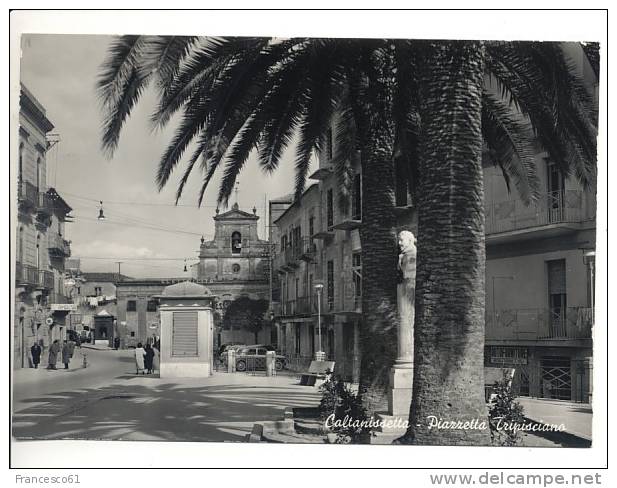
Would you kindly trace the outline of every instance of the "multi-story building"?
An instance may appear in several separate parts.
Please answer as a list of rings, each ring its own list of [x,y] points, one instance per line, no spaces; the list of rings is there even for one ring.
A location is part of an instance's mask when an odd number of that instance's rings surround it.
[[[193,275],[190,279],[205,285],[217,298],[217,304],[215,340],[216,345],[233,342],[251,344],[256,340],[254,332],[240,328],[224,327],[221,319],[227,306],[235,299],[244,296],[254,299],[270,300],[270,271],[269,242],[258,237],[258,219],[256,209],[251,213],[240,210],[236,202],[230,211],[214,215],[215,233],[212,240],[201,239],[198,264],[192,267]],[[127,347],[143,341],[155,334],[160,336],[160,329],[156,296],[162,293],[164,286],[190,278],[186,277],[163,279],[139,279],[123,280],[116,283],[118,332]],[[260,343],[270,344],[273,340],[268,320],[256,336]]]
[[[279,350],[288,357],[290,368],[305,370],[319,349],[325,353],[327,358],[336,362],[335,371],[349,381],[358,382],[360,363],[359,334],[362,317],[362,265],[359,229],[362,223],[361,170],[358,157],[351,163],[350,174],[351,190],[347,206],[339,205],[340,185],[331,164],[334,147],[330,131],[324,152],[319,154],[319,168],[308,177],[315,182],[307,188],[301,197],[286,208],[272,223],[272,236],[277,236],[273,264],[275,289],[280,301],[275,313]],[[414,215],[406,179],[399,176],[396,180],[396,199],[397,227],[415,230]]]
[[[131,279],[130,277],[116,273],[106,272],[82,272],[78,270],[72,275],[73,282],[68,291],[72,301],[76,306],[76,310],[70,313],[68,317],[70,328],[83,338],[88,337],[96,341],[107,341],[111,346],[113,343],[115,322],[117,315],[116,282]]]
[[[501,171],[487,164],[484,170],[487,256],[486,271],[486,366],[513,367],[516,371],[514,384],[520,395],[588,402],[591,390],[591,373],[593,310],[593,273],[595,241],[595,190],[582,190],[575,178],[565,178],[543,154],[537,154],[537,171],[544,191],[536,203],[525,206],[515,192],[508,193]],[[358,333],[362,318],[361,284],[362,276],[361,246],[358,229],[362,225],[361,204],[361,173],[357,163],[353,168],[351,204],[345,213],[337,204],[339,186],[330,166],[331,148],[319,156],[320,167],[310,178],[319,182],[312,185],[274,221],[277,239],[273,268],[280,283],[280,303],[276,315],[279,349],[289,357],[292,367],[305,368],[319,346],[336,365],[335,370],[348,380],[357,381],[359,364]],[[396,205],[398,230],[407,229],[416,232],[416,218],[404,178],[397,177]],[[317,313],[317,283],[323,284],[320,314]],[[316,324],[320,318],[322,325],[321,335]]]
[[[18,204],[16,238],[15,298],[14,319],[14,367],[27,367],[29,363],[29,350],[34,342],[39,342],[45,348],[54,340],[64,338],[66,333],[66,315],[72,308],[64,288],[64,261],[70,254],[70,242],[65,239],[65,222],[69,221],[71,208],[55,190],[47,186],[47,169],[46,154],[50,146],[46,135],[55,127],[47,117],[45,109],[22,84],[20,98],[20,116],[18,158]]]
[[[563,177],[549,160],[538,156],[538,168],[544,191],[537,203],[526,206],[513,194],[508,197],[502,175],[491,168],[485,170],[486,191],[485,195],[487,263],[486,268],[486,342],[485,363],[490,366],[505,365],[516,368],[515,384],[520,395],[588,402],[591,389],[592,328],[593,324],[593,273],[595,242],[595,194],[591,191],[583,191],[574,179]]]

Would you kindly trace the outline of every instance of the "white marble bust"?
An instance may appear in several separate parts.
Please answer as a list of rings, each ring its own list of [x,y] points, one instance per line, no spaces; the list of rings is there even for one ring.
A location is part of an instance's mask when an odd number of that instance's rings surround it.
[[[410,231],[406,230],[399,233],[398,242],[400,250],[398,266],[402,279],[415,281],[416,267],[416,256],[417,252],[415,243],[416,241],[414,234]]]

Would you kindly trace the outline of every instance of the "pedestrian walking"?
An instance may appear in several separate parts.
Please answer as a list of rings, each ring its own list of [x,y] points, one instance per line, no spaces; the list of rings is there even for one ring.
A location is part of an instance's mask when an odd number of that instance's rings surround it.
[[[152,374],[153,372],[153,363],[155,354],[154,350],[150,344],[146,344],[145,348],[144,359],[144,364],[146,371],[147,369],[147,374]]]
[[[69,339],[68,341],[69,357],[71,360],[74,354],[74,351],[76,344],[73,340]]]
[[[58,340],[54,340],[49,349],[48,365],[47,369],[51,369],[55,370],[59,352],[60,352],[61,348]]]
[[[120,345],[120,339],[119,337],[115,337],[114,340],[114,349],[117,350],[119,349]]]
[[[40,363],[40,359],[42,351],[42,350],[39,344],[35,342],[31,348],[32,363],[33,363],[35,369],[38,369],[38,364]]]
[[[141,342],[139,342],[135,350],[135,356],[137,375],[141,370],[142,374],[144,374],[145,364],[144,366],[145,352]]]
[[[64,369],[69,369],[69,364],[71,356],[70,349],[68,342],[65,340],[63,345],[62,348],[62,361],[64,365]]]

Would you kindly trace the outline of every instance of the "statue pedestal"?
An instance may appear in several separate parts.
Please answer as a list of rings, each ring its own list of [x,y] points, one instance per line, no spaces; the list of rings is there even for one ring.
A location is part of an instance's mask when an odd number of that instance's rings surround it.
[[[394,416],[400,416],[408,418],[410,410],[412,395],[413,368],[398,368],[395,366],[390,371],[390,385],[388,393],[388,414]]]
[[[371,440],[371,444],[390,444],[396,439],[404,435],[408,427],[409,416],[412,394],[413,368],[402,368],[394,366],[390,371],[390,386],[388,392],[388,412],[382,413],[378,413],[374,416],[380,424]]]

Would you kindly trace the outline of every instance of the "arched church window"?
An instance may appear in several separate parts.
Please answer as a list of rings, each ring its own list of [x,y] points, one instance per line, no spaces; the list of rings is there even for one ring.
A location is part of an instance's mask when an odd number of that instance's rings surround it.
[[[242,244],[242,240],[240,232],[236,231],[232,233],[231,240],[231,249],[232,253],[239,253],[241,252]]]

